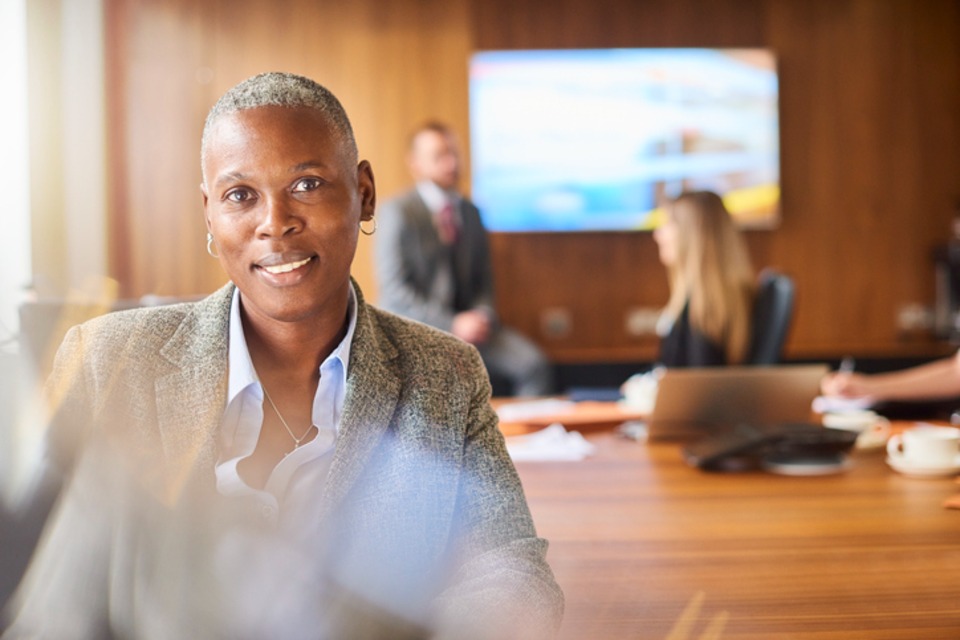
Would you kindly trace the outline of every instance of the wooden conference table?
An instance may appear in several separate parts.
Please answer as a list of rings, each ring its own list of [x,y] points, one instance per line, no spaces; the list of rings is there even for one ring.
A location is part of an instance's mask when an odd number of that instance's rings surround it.
[[[777,638],[918,640],[925,639],[960,639],[960,511],[943,508],[943,501],[960,494],[960,486],[952,478],[918,479],[901,476],[887,466],[882,451],[855,451],[851,469],[836,475],[813,477],[777,476],[762,471],[725,474],[702,472],[683,463],[678,443],[630,441],[607,428],[584,433],[596,447],[595,455],[579,462],[517,462],[539,534],[551,541],[548,559],[567,597],[561,639],[773,639]],[[684,622],[693,625],[684,633],[680,628]]]

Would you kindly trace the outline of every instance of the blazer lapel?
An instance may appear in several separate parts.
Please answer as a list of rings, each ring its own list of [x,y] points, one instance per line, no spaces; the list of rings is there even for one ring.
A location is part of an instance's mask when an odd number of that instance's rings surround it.
[[[472,276],[474,270],[472,266],[475,261],[475,246],[476,240],[483,231],[474,228],[472,216],[468,214],[466,201],[460,197],[457,209],[460,221],[460,228],[459,241],[454,250],[453,259],[456,263],[456,267],[452,269],[455,286],[460,293],[460,298],[468,303],[474,299],[475,294]]]
[[[429,298],[440,301],[444,306],[453,306],[455,297],[456,276],[452,261],[457,257],[451,253],[452,248],[441,243],[434,221],[433,214],[415,188],[411,193],[412,210],[415,214],[415,223],[417,227],[417,235],[420,245],[414,262],[424,264],[425,274],[430,287]]]
[[[380,329],[365,302],[358,286],[354,283],[358,303],[357,324],[351,349],[344,408],[338,432],[335,450],[323,496],[321,509],[325,516],[341,502],[369,462],[378,444],[388,429],[395,411],[401,387],[401,381],[395,361],[397,351]]]
[[[155,385],[158,427],[167,464],[167,485],[164,489],[168,500],[175,502],[186,484],[196,472],[212,471],[216,457],[216,437],[226,400],[227,378],[229,314],[234,286],[228,285],[195,305],[159,353],[176,367],[171,373],[157,378]]]

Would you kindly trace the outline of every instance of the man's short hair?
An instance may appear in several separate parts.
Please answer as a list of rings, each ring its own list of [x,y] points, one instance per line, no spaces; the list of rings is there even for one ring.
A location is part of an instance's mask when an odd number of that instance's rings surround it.
[[[245,110],[268,106],[278,106],[296,108],[300,107],[314,109],[321,112],[345,146],[352,164],[357,164],[358,151],[351,123],[341,103],[329,90],[309,78],[284,72],[267,72],[246,79],[223,94],[207,115],[201,141],[201,167],[205,163],[210,132],[214,123],[222,116]]]
[[[455,136],[453,130],[450,126],[443,122],[438,120],[429,120],[422,123],[411,132],[408,139],[408,149],[413,150],[417,138],[421,133],[428,132],[432,132],[449,137]]]

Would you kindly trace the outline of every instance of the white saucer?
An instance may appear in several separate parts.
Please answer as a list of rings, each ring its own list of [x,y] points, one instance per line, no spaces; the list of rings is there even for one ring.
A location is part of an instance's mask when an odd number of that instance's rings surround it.
[[[960,456],[955,460],[954,464],[945,466],[920,466],[890,457],[887,458],[887,463],[894,469],[904,475],[921,478],[933,478],[953,476],[960,473]]]

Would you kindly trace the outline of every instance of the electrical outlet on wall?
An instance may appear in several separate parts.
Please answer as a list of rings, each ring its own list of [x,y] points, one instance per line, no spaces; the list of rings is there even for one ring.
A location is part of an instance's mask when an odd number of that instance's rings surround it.
[[[657,324],[660,314],[660,308],[644,307],[634,307],[627,310],[625,317],[625,329],[628,335],[639,337],[644,336],[655,335]]]
[[[567,337],[572,333],[572,315],[569,309],[565,307],[551,307],[542,310],[540,316],[542,334],[546,337],[555,339]]]

